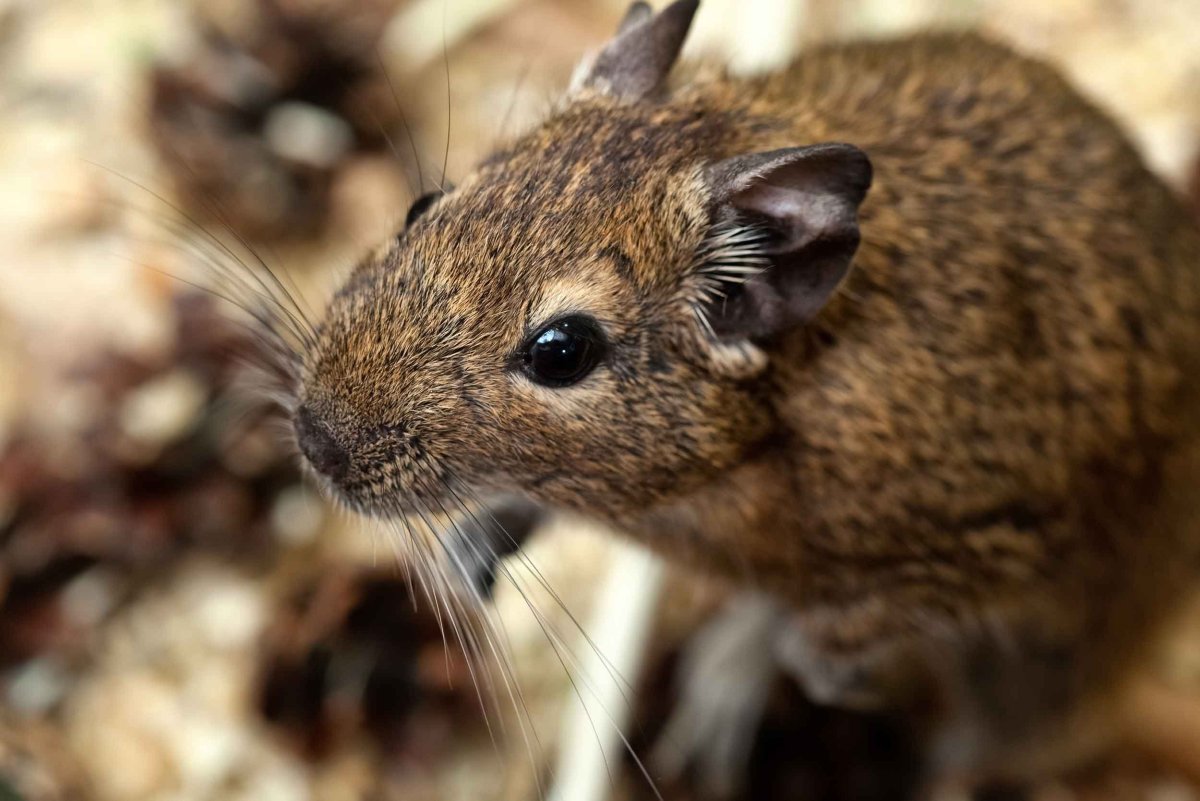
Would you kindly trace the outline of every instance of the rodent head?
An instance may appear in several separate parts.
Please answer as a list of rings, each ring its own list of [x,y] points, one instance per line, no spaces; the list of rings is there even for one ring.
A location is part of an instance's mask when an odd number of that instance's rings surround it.
[[[635,3],[616,37],[581,72],[565,106],[533,132],[487,160],[452,192],[416,205],[405,228],[359,267],[331,303],[314,347],[305,356],[303,387],[295,423],[301,448],[338,496],[362,511],[385,515],[479,491],[515,491],[553,505],[618,516],[693,487],[742,458],[770,429],[770,407],[756,378],[768,365],[761,345],[813,315],[841,280],[857,244],[856,210],[870,182],[870,164],[860,151],[847,145],[823,145],[720,158],[732,120],[704,109],[700,99],[668,101],[659,93],[695,11],[695,0],[681,0],[657,15]]]

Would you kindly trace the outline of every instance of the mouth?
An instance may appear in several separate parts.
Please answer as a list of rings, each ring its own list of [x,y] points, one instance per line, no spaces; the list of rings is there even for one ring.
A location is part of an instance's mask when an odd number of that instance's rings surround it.
[[[435,517],[438,512],[461,505],[450,486],[434,474],[412,469],[398,470],[387,464],[380,467],[366,469],[354,467],[340,471],[331,471],[325,463],[313,459],[309,452],[301,446],[302,455],[299,459],[304,472],[330,501],[360,516],[375,519],[389,519],[425,514]],[[437,485],[437,492],[424,485]]]
[[[362,517],[399,526],[416,547],[432,557],[447,567],[461,590],[475,602],[491,601],[498,577],[504,572],[502,562],[520,549],[545,516],[543,509],[532,501],[512,496],[506,496],[470,505],[450,487],[437,495],[415,494],[411,488],[402,488],[385,479],[366,479],[337,482],[304,457],[304,467],[325,496],[337,504]],[[426,538],[413,537],[414,530],[426,532]]]

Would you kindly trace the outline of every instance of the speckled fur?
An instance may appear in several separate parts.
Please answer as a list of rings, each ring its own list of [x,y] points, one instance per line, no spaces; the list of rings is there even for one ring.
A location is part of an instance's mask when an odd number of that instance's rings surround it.
[[[359,268],[332,304],[306,365],[305,398],[353,452],[344,498],[366,511],[389,511],[440,493],[440,484],[513,492],[608,520],[665,555],[789,599],[814,642],[849,659],[905,647],[931,658],[954,708],[938,757],[949,766],[1011,773],[1021,751],[1055,764],[1044,744],[1104,717],[1090,700],[1123,679],[1190,578],[1198,536],[1187,490],[1194,485],[1196,316],[1200,235],[1177,201],[1146,169],[1114,125],[1074,93],[1051,69],[974,36],[937,36],[813,49],[785,71],[754,81],[691,73],[662,94],[632,104],[586,89],[572,96],[537,129],[491,156],[422,218]],[[862,241],[849,278],[813,323],[760,347],[766,363],[731,369],[728,352],[705,337],[688,301],[696,277],[693,256],[714,221],[703,167],[732,155],[830,141],[853,143],[870,155],[876,178],[860,213]],[[605,364],[578,386],[554,391],[533,385],[511,366],[520,343],[542,323],[576,310],[599,318],[613,347]]]

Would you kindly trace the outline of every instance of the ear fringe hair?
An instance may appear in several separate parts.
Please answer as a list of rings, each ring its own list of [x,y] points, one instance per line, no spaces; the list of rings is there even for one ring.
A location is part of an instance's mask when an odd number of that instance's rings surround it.
[[[771,235],[761,228],[741,222],[729,221],[713,225],[697,249],[689,270],[689,277],[684,297],[705,334],[714,342],[717,338],[707,311],[712,304],[727,297],[727,287],[744,284],[769,267],[769,258],[763,250]]]

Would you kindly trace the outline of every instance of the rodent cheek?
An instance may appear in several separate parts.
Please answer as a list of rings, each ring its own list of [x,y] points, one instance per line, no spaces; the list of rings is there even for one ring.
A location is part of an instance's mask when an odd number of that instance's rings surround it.
[[[601,367],[579,384],[561,388],[546,388],[518,375],[511,376],[512,392],[506,400],[506,410],[495,434],[499,448],[487,455],[493,461],[483,469],[499,469],[525,488],[535,485],[549,492],[564,491],[569,487],[578,488],[578,483],[591,473],[589,466],[598,443],[607,444],[621,438],[620,424],[613,414],[628,407],[618,393],[620,388],[610,372]]]
[[[519,373],[512,373],[509,379],[513,382],[515,400],[518,407],[517,414],[521,414],[520,406],[524,405],[526,414],[541,409],[549,418],[567,420],[578,417],[596,404],[613,401],[616,391],[615,382],[610,372],[602,365],[580,383],[565,387],[555,388],[540,386]]]
[[[707,369],[682,365],[677,371],[648,390],[648,396],[640,405],[648,410],[643,416],[652,420],[646,434],[662,430],[664,439],[659,448],[655,468],[664,467],[674,472],[681,490],[691,479],[702,480],[737,464],[773,430],[771,406],[752,383],[715,378]]]

